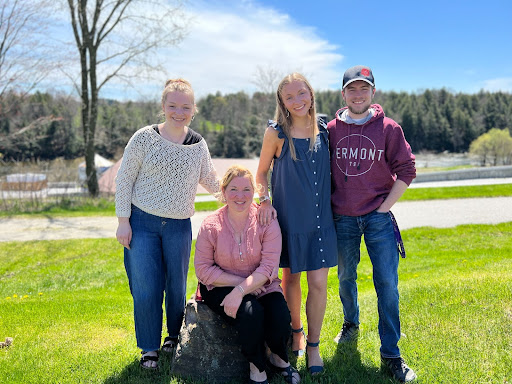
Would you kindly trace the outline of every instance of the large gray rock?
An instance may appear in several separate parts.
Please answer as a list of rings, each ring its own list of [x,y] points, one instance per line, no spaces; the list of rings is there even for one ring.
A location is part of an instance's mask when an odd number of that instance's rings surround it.
[[[207,305],[201,302],[196,302],[193,298],[186,303],[184,319],[180,332],[179,343],[174,352],[171,371],[174,374],[210,383],[229,383],[248,382],[249,364],[241,352],[236,330],[225,322],[221,317],[209,309]]]

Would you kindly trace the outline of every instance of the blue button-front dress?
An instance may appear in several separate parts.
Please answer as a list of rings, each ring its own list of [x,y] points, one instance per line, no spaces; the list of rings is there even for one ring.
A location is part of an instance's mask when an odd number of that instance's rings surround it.
[[[283,237],[283,244],[280,262],[280,267],[289,269],[294,273],[332,267],[337,264],[337,254],[336,235],[330,201],[331,183],[328,135],[325,125],[319,121],[319,134],[317,135],[313,151],[310,151],[310,139],[299,139],[293,138],[296,152],[297,160],[293,160],[290,153],[288,139],[280,126],[269,120],[269,126],[273,127],[284,141],[283,147],[279,157],[274,159],[273,170],[271,180],[272,204],[276,210]]]

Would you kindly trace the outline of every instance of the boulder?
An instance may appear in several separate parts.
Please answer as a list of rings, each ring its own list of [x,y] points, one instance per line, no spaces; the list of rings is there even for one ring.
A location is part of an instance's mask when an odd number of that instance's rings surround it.
[[[238,339],[237,331],[223,320],[219,315],[215,313],[203,302],[197,302],[193,298],[186,303],[183,323],[180,331],[179,342],[174,352],[172,360],[171,373],[208,383],[228,383],[247,382],[249,378],[249,363],[242,354]]]

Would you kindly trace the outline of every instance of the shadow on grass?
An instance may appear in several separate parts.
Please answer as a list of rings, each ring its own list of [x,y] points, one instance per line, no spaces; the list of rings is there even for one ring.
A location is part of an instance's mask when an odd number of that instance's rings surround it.
[[[301,372],[302,380],[304,384],[314,383],[359,384],[388,384],[395,383],[392,378],[379,368],[367,366],[362,363],[360,353],[357,349],[357,343],[342,345],[338,345],[336,353],[331,360],[324,360],[325,370],[323,374],[313,377],[305,372]],[[155,371],[146,370],[141,368],[138,360],[135,360],[124,368],[122,372],[105,380],[103,384],[136,384],[155,383],[160,384],[179,383],[198,384],[203,382],[184,378],[177,377],[171,374],[171,356],[160,355],[159,369]],[[279,376],[269,376],[269,383],[285,383],[284,379]],[[296,358],[292,357],[289,361],[296,367]]]
[[[139,365],[139,360],[135,360],[124,368],[123,371],[116,375],[108,378],[104,381],[104,384],[139,384],[146,383],[169,384],[175,377],[170,373],[171,369],[171,358],[166,356],[165,354],[160,354],[159,365],[158,370],[152,370],[144,369]],[[178,382],[185,382],[181,380]]]
[[[363,364],[361,360],[361,355],[357,348],[357,342],[338,345],[335,354],[331,360],[325,361],[325,372],[318,382],[323,383],[341,383],[351,384],[355,383],[360,384],[393,383],[395,382],[377,367],[371,367]]]

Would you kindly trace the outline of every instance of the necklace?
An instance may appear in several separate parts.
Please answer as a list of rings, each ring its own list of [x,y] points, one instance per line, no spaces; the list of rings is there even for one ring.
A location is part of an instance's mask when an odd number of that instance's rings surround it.
[[[168,141],[169,141],[176,144],[182,144],[187,134],[187,129],[184,129],[183,132],[180,132],[179,136],[172,136],[171,133],[165,130],[165,125],[160,128],[158,128],[161,136]]]
[[[244,262],[243,255],[241,246],[242,244],[242,233],[240,233],[239,241],[236,241],[237,239],[236,233],[235,236],[235,241],[238,243],[238,248],[240,261]]]
[[[228,220],[233,230],[232,234],[236,244],[238,245],[238,248],[239,258],[242,263],[244,261],[242,249],[243,231],[243,227],[242,229],[238,231],[235,227],[234,223],[228,215]]]
[[[304,127],[298,127],[294,125],[291,126],[291,130],[297,131],[300,130],[308,130],[313,126],[310,124]]]
[[[311,135],[312,128],[312,124],[308,124],[308,125],[304,127],[300,127],[300,128],[294,125],[293,124],[290,128],[290,133],[291,137],[299,139],[305,139],[310,137]]]

